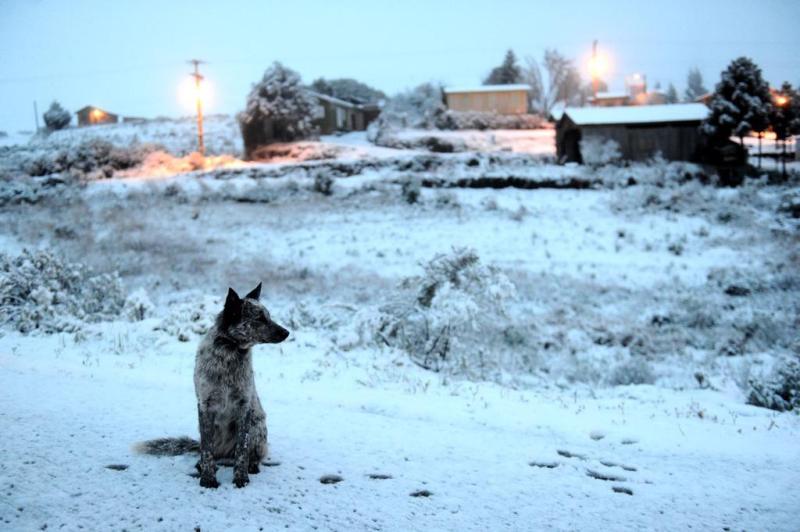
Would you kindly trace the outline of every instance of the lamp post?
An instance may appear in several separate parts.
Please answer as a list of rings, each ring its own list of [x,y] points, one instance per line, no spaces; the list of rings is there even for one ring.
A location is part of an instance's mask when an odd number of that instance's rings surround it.
[[[788,124],[784,123],[783,117],[782,115],[779,124],[781,131],[776,131],[776,137],[779,136],[782,144],[781,156],[782,178],[786,180],[786,138],[788,135]],[[775,100],[777,106],[783,110],[789,103],[789,98],[784,95],[778,95]]]
[[[195,82],[195,98],[197,118],[198,151],[203,156],[205,151],[204,144],[203,119],[201,82],[205,78],[199,72],[199,64],[205,63],[205,61],[193,59],[188,62],[194,65],[194,72],[190,73]]]

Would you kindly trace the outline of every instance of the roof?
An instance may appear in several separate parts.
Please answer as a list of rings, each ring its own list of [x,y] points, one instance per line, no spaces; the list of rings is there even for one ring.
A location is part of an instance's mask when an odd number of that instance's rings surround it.
[[[505,92],[526,91],[530,91],[530,86],[526,84],[505,84],[501,85],[484,85],[472,87],[461,87],[445,88],[444,91],[446,94],[459,93],[488,92]]]
[[[309,90],[308,92],[314,97],[320,100],[326,101],[338,106],[343,107],[362,110],[369,110],[380,109],[380,103],[354,103],[321,93]]]
[[[624,91],[620,91],[612,92],[609,91],[605,92],[598,92],[595,99],[625,98],[629,98],[629,94]]]
[[[704,104],[686,103],[684,104],[673,104],[629,106],[567,108],[564,112],[564,116],[568,116],[577,125],[631,124],[682,122],[701,121],[708,116],[709,110]]]
[[[87,105],[77,111],[76,112],[76,113],[80,113],[86,111],[98,110],[106,114],[114,114],[98,107],[97,106]]]

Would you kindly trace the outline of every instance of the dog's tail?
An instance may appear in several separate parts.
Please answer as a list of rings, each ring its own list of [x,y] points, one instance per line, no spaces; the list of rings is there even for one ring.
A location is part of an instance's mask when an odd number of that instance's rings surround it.
[[[135,453],[162,456],[175,456],[179,455],[199,452],[200,446],[198,441],[185,436],[174,438],[162,438],[144,441],[136,443],[133,448]]]

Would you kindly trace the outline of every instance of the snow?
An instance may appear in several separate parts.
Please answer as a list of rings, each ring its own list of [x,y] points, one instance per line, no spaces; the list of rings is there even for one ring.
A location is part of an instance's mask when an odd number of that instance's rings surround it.
[[[591,107],[573,108],[567,108],[563,113],[578,125],[626,124],[668,122],[700,121],[707,117],[709,111],[706,105],[695,103],[681,104],[650,105],[638,106]]]
[[[528,91],[530,90],[530,86],[526,84],[501,84],[497,85],[484,85],[469,87],[452,87],[444,88],[444,92],[447,94],[460,93],[485,92],[507,92]]]
[[[53,250],[100,273],[118,272],[128,298],[119,315],[66,333],[24,333],[0,325],[1,528],[13,529],[273,530],[278,529],[365,530],[675,530],[698,529],[795,530],[799,518],[800,416],[746,405],[748,384],[797,351],[796,221],[777,208],[797,187],[750,179],[734,190],[699,184],[693,165],[658,162],[591,168],[547,163],[553,149],[552,130],[430,132],[464,140],[471,152],[441,155],[374,147],[362,132],[322,138],[318,145],[341,147],[334,160],[241,165],[156,177],[147,169],[129,177],[93,181],[28,204],[6,205],[0,212],[0,250],[15,257],[25,248]],[[250,287],[264,280],[263,299],[275,320],[292,330],[288,342],[254,348],[256,384],[268,417],[271,462],[242,491],[233,488],[230,468],[220,468],[218,491],[203,490],[193,476],[195,456],[157,458],[132,453],[134,442],[164,436],[198,435],[192,376],[195,350],[228,288]],[[432,258],[466,247],[516,289],[500,308],[457,297],[461,281],[444,282],[433,310],[470,311],[461,360],[470,368],[448,367],[438,374],[418,367],[403,346],[389,347],[376,339],[374,325],[389,304],[417,294]],[[490,177],[561,183],[574,178],[594,185],[589,189],[422,189],[417,203],[408,204],[400,189],[407,180],[424,178],[444,185]],[[145,143],[170,128],[102,128]],[[317,176],[334,177],[330,196],[313,191]],[[733,296],[725,292],[733,284],[749,289],[749,295]],[[61,144],[72,144],[71,130],[59,135]],[[341,483],[320,483],[328,475],[340,475]],[[502,340],[490,329],[503,325]]]

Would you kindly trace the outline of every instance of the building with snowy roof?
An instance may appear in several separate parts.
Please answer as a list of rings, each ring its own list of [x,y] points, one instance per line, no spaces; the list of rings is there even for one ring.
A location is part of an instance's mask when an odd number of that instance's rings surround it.
[[[109,112],[95,106],[87,105],[76,112],[79,127],[80,126],[86,126],[103,124],[116,123],[119,121],[118,115]]]
[[[329,134],[339,131],[362,131],[380,114],[380,106],[376,103],[354,103],[310,90],[311,95],[318,101],[318,111],[314,118],[314,122],[322,134]]]
[[[632,106],[567,108],[556,125],[556,144],[558,160],[564,162],[583,162],[580,150],[581,140],[592,138],[615,141],[618,145],[623,158],[629,160],[645,160],[659,153],[667,160],[691,160],[696,156],[699,142],[699,126],[710,110],[704,105],[696,103],[683,104]]]
[[[469,112],[491,112],[508,115],[529,113],[529,96],[530,86],[523,84],[509,84],[507,85],[486,85],[474,87],[461,87],[445,88],[444,92],[447,108],[454,111]]]

